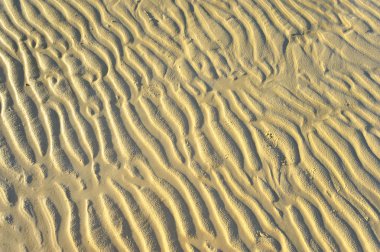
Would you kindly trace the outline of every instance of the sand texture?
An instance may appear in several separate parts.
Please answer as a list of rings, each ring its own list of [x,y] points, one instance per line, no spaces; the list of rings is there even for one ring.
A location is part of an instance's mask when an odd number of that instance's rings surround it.
[[[372,252],[380,250],[380,2],[375,0],[0,0],[0,251],[232,251],[352,251]]]

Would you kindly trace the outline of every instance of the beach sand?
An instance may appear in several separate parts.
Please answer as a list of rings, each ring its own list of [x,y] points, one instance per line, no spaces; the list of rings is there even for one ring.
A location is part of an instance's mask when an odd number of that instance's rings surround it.
[[[380,251],[380,2],[372,0],[87,0],[0,0],[0,251],[284,251]]]

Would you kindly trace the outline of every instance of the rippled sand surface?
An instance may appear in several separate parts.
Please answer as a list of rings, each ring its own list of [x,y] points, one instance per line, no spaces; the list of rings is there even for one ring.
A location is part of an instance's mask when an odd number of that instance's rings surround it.
[[[69,0],[0,0],[0,251],[363,251],[380,252],[380,2],[372,0]]]

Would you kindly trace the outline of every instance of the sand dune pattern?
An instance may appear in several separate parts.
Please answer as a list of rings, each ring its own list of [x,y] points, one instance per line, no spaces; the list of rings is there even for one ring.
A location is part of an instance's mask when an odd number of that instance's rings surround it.
[[[380,3],[368,0],[337,1],[323,0],[165,0],[1,0],[0,9],[0,251],[380,251]]]

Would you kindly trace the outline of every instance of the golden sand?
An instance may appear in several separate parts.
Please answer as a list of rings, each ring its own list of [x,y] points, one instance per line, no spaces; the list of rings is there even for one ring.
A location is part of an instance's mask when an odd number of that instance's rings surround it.
[[[87,0],[0,0],[0,251],[323,251],[380,251],[380,2],[372,0]]]

